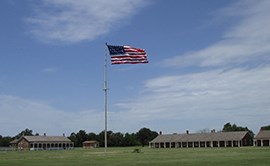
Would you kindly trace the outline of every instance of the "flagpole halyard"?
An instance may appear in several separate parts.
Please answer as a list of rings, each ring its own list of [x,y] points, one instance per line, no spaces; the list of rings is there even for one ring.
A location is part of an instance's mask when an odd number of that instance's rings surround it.
[[[105,44],[104,53],[104,90],[103,88],[104,92],[104,106],[105,120],[104,118],[105,124],[104,136],[104,140],[105,154],[107,151],[107,93],[108,89],[107,85],[108,87],[107,82],[107,50],[106,46],[107,48],[107,43]]]
[[[110,52],[111,64],[131,64],[148,63],[147,56],[147,55],[144,49],[137,48],[129,46],[117,46],[107,45],[107,43],[105,43],[104,56],[104,102],[105,123],[104,137],[105,149],[105,154],[107,151],[107,93],[108,89],[107,80],[107,49]]]

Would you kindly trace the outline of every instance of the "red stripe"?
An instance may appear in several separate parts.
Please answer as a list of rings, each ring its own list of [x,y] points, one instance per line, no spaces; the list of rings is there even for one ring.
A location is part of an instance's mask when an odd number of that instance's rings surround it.
[[[132,62],[128,61],[116,61],[111,63],[112,64],[137,64],[144,63],[148,63],[148,61]]]
[[[126,53],[127,52],[146,52],[144,50],[138,49],[124,49]]]
[[[146,53],[140,52],[125,52],[127,53],[123,54],[123,56],[128,55],[132,55],[130,56],[135,55],[146,55]]]
[[[144,61],[148,59],[145,58],[115,58],[111,59],[111,61]]]
[[[111,62],[122,61],[128,61],[132,62],[141,61],[147,61],[147,59],[113,59],[115,60],[111,60]]]
[[[113,55],[111,57],[111,64],[133,64],[148,63],[147,57],[146,53],[144,49],[135,48],[130,46],[123,46],[124,48],[125,54]]]
[[[112,62],[125,61],[133,62],[140,61],[147,61],[147,59],[114,59],[110,61]]]
[[[116,55],[118,56],[111,56],[112,60],[114,58],[147,58],[147,56],[145,55],[123,55],[125,56],[118,55],[120,56]]]
[[[124,50],[127,52],[145,52],[145,50],[144,49],[136,48],[129,46],[124,46]]]

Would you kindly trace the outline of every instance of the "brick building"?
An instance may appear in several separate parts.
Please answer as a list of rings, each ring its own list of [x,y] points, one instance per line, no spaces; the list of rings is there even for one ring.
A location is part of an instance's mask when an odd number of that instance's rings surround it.
[[[99,147],[99,142],[94,140],[92,141],[84,141],[83,143],[83,147],[84,149],[97,148]]]
[[[156,137],[156,138],[149,142],[149,147],[152,148],[186,148],[205,147],[235,147],[248,146],[252,146],[253,144],[252,136],[247,131],[229,132],[223,132],[201,133],[196,133],[190,134],[188,131],[184,134],[168,134],[162,135],[162,134]]]
[[[260,130],[258,134],[255,136],[254,141],[254,146],[270,146],[270,130]]]
[[[74,147],[74,143],[70,140],[67,138],[63,136],[22,136],[22,137],[18,139],[13,141],[10,143],[12,148],[15,150],[60,150],[71,149]]]

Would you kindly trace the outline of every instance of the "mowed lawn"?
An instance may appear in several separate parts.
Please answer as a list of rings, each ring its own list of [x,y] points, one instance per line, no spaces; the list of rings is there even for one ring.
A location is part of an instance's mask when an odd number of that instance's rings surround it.
[[[12,151],[6,152],[0,151],[0,166],[87,166],[95,166],[93,165],[102,166],[142,166],[146,165],[163,166],[181,166],[179,165],[188,166],[230,166],[234,165],[237,166],[252,166],[250,165],[259,166],[270,166],[270,147],[261,148],[255,147],[231,148],[211,148],[167,149],[157,149],[141,148],[141,153],[133,153],[134,147],[130,147],[128,148],[108,148],[106,155],[103,148],[84,150],[51,151],[29,151],[25,152],[21,151]]]

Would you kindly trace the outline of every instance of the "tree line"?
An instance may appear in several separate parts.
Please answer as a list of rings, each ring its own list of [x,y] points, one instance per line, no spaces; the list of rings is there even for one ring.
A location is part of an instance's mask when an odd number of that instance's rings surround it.
[[[8,136],[4,137],[1,135],[0,136],[0,147],[8,147],[10,144],[10,142],[16,139],[18,139],[22,136],[28,136],[39,135],[38,133],[34,134],[33,135],[33,131],[27,128],[27,129],[24,130],[20,132],[20,133],[13,137]]]
[[[114,147],[135,146],[143,146],[148,145],[149,141],[153,140],[153,139],[159,135],[156,131],[153,131],[148,128],[141,128],[138,132],[134,133],[125,133],[109,131],[107,133],[107,145],[110,147]],[[88,133],[84,130],[81,130],[76,133],[72,132],[68,138],[73,142],[75,147],[82,147],[83,142],[86,141],[91,140],[97,140],[102,148],[104,145],[104,131],[103,131],[98,134],[96,134],[92,132]],[[22,136],[31,136],[35,135],[38,136],[39,134],[37,133],[33,134],[33,131],[29,129],[25,129],[14,137],[6,136],[8,137],[2,137],[0,134],[0,147],[7,147],[9,146],[11,141],[17,139],[18,139]],[[239,131],[249,131],[252,137],[255,135],[251,130],[246,127],[238,126],[236,124],[232,124],[229,122],[230,123],[226,123],[223,127],[222,132]],[[270,125],[266,126],[261,127],[261,130],[270,130]],[[208,132],[210,131],[205,129],[203,130],[199,132]]]
[[[238,125],[234,124],[233,125],[229,122],[230,123],[226,123],[224,126],[222,131],[224,132],[235,131],[248,131],[253,138],[255,134],[254,133],[252,130],[248,129],[248,127],[236,126]],[[262,127],[261,130],[265,129],[264,128],[264,127],[268,127],[266,126]]]
[[[143,146],[148,145],[148,142],[154,139],[158,134],[156,131],[153,131],[148,128],[141,128],[138,132],[134,133],[128,133],[122,134],[124,133],[118,132],[114,133],[113,131],[107,131],[107,144],[109,147],[138,146]],[[72,132],[68,138],[73,142],[75,147],[82,147],[83,142],[86,141],[90,140],[94,140],[98,141],[101,147],[104,146],[104,138],[105,132],[103,131],[98,134],[96,134],[92,132],[88,133],[84,130],[80,130],[78,133]],[[22,136],[32,136],[36,135],[36,136],[40,135],[38,133],[34,134],[33,135],[33,131],[29,129],[25,129],[25,130],[21,132],[14,137],[2,137],[0,134],[0,147],[7,147],[9,146],[11,141],[17,139],[18,139]]]
[[[148,142],[154,139],[158,134],[156,131],[153,131],[147,128],[141,128],[138,132],[134,133],[128,133],[122,134],[124,133],[118,132],[114,133],[113,131],[107,131],[107,145],[110,147],[115,147],[132,146],[136,146],[140,145],[143,146],[148,145]],[[104,146],[104,136],[105,132],[103,131],[98,134],[92,133],[94,132],[88,133],[87,133],[83,130],[78,131],[80,132],[75,133],[73,132],[68,138],[72,141],[74,142],[74,146],[77,147],[81,147],[83,142],[89,140],[95,140],[99,142],[100,146]]]

